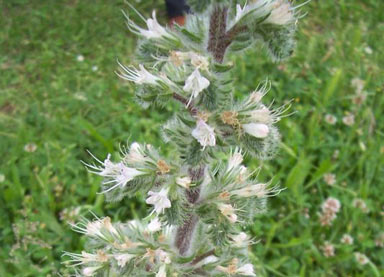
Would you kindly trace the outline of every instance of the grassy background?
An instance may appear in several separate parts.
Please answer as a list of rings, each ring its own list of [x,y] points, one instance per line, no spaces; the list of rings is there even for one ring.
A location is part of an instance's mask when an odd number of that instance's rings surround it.
[[[129,139],[160,146],[158,127],[170,116],[172,108],[144,111],[132,101],[132,88],[115,77],[116,59],[130,63],[136,40],[126,29],[120,9],[126,7],[122,1],[82,0],[55,1],[21,0],[2,0],[0,6],[0,276],[55,276],[66,271],[60,263],[62,251],[79,251],[82,247],[83,239],[71,231],[62,215],[66,211],[80,207],[80,215],[89,215],[89,210],[99,215],[108,215],[118,221],[145,214],[145,208],[139,200],[128,199],[116,204],[104,203],[102,195],[97,195],[100,179],[88,174],[79,161],[89,159],[86,148],[102,158],[109,152],[117,152],[119,144]],[[380,0],[362,0],[318,1],[314,0],[303,9],[309,13],[299,24],[297,51],[290,60],[276,65],[270,62],[262,49],[249,51],[236,59],[237,70],[234,74],[238,95],[246,93],[267,77],[273,81],[273,87],[267,98],[281,104],[293,98],[293,109],[297,113],[279,123],[283,139],[281,151],[274,161],[261,164],[263,168],[261,179],[266,180],[272,178],[288,189],[275,198],[271,199],[269,212],[259,217],[250,229],[261,242],[253,247],[256,263],[260,263],[268,276],[384,276],[384,249],[376,246],[374,240],[384,229],[384,145],[383,141],[384,79],[383,71],[384,61],[384,2]],[[331,228],[321,227],[317,216],[321,204],[329,195],[340,199],[342,208]],[[369,95],[361,106],[353,104],[351,100],[355,92],[350,83],[354,77],[366,81],[364,89]],[[160,17],[165,16],[162,0],[134,4],[147,16],[153,7],[158,7]],[[335,244],[336,256],[325,258],[320,248],[326,240]],[[372,262],[364,266],[358,265],[352,253],[356,251],[365,253]],[[352,205],[354,198],[362,198],[368,205],[369,213],[364,213]],[[340,119],[348,112],[355,114],[355,125],[345,126]],[[341,245],[340,238],[345,233],[351,234],[355,240],[352,246]],[[336,174],[336,183],[329,187],[322,178],[327,173]],[[338,118],[336,125],[328,125],[323,118],[328,112]],[[25,145],[32,144],[38,146],[34,152],[24,151]],[[255,167],[260,164],[250,160],[248,165]],[[336,159],[332,156],[337,149],[340,153]],[[82,62],[77,60],[80,54],[85,58]]]

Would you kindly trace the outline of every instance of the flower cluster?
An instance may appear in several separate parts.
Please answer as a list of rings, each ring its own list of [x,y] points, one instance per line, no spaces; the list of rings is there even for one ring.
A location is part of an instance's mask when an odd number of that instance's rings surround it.
[[[320,222],[322,226],[331,226],[333,221],[335,220],[339,211],[341,207],[340,201],[337,199],[332,197],[328,197],[323,203],[321,207]]]
[[[134,84],[136,100],[146,108],[156,105],[162,107],[176,101],[182,108],[162,127],[162,135],[171,150],[165,159],[153,146],[136,143],[121,148],[121,158],[115,162],[111,154],[100,160],[91,154],[95,162],[86,165],[89,171],[102,177],[101,193],[106,196],[107,201],[115,201],[141,194],[151,209],[150,215],[143,220],[112,224],[109,217],[85,220],[72,225],[73,229],[87,236],[90,250],[79,253],[64,253],[70,259],[68,263],[78,268],[79,275],[88,276],[108,275],[121,276],[256,276],[255,269],[249,260],[248,247],[256,242],[242,231],[244,226],[252,221],[255,215],[266,210],[266,199],[276,195],[282,190],[270,181],[264,182],[256,179],[257,173],[243,165],[245,155],[261,159],[270,159],[276,151],[280,138],[275,124],[288,113],[289,103],[277,109],[263,103],[263,97],[271,88],[271,82],[266,81],[243,99],[235,99],[233,83],[231,54],[260,42],[264,43],[274,61],[288,57],[292,53],[294,31],[297,19],[297,9],[286,0],[272,0],[250,1],[243,5],[232,5],[232,1],[224,0],[219,3],[204,0],[207,10],[203,13],[195,12],[187,16],[187,25],[170,28],[159,23],[154,11],[151,18],[145,19],[133,8],[144,22],[145,27],[138,25],[125,13],[128,29],[140,37],[136,55],[138,64],[126,66],[119,62],[118,76]]]
[[[329,257],[331,257],[335,255],[335,250],[334,245],[327,241],[324,243],[325,244],[321,246],[321,250],[323,251],[323,255],[328,258]]]
[[[125,224],[112,224],[109,217],[98,219],[90,221],[85,220],[73,226],[74,230],[84,234],[90,238],[101,247],[93,253],[83,251],[79,254],[66,252],[64,255],[70,258],[67,263],[77,266],[82,266],[81,274],[84,276],[93,276],[98,272],[104,268],[111,268],[115,274],[123,272],[132,263],[140,264],[141,263],[151,268],[152,272],[156,273],[156,276],[164,276],[167,264],[171,264],[171,259],[174,254],[172,250],[164,248],[164,244],[169,238],[171,232],[167,229],[160,234],[161,224],[156,217],[146,225],[136,221],[132,221]],[[139,234],[145,234],[139,239]]]

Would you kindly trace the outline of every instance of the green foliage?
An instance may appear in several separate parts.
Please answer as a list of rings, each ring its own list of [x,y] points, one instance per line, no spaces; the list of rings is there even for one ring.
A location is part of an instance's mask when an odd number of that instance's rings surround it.
[[[261,39],[265,44],[268,52],[275,61],[280,61],[291,56],[294,50],[295,45],[295,41],[293,37],[295,33],[295,26],[278,26],[270,24],[264,24],[263,28],[257,27],[254,31],[254,36]],[[268,27],[264,26],[267,25]]]

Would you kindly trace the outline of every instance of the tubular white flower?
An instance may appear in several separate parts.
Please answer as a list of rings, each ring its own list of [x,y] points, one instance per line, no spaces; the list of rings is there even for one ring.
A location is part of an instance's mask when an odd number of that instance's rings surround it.
[[[133,142],[129,148],[129,149],[128,153],[123,153],[124,155],[124,161],[128,163],[129,164],[142,164],[149,159],[143,154],[143,150],[140,144],[136,142]]]
[[[263,22],[279,25],[284,25],[292,23],[296,20],[295,19],[294,11],[290,4],[287,0],[277,0],[271,5],[273,5],[272,10],[270,16]]]
[[[142,64],[139,65],[139,70],[133,67],[127,67],[122,64],[118,61],[120,68],[124,71],[115,73],[121,78],[135,83],[140,85],[145,84],[154,85],[158,85],[157,81],[161,80],[160,78],[152,74],[146,70]]]
[[[249,104],[255,104],[260,103],[260,102],[270,89],[271,87],[271,82],[267,80],[266,79],[263,83],[259,84],[257,88],[251,93],[246,101]]]
[[[86,235],[93,237],[98,237],[105,238],[104,234],[102,232],[103,225],[100,219],[96,221],[90,222],[86,225]]]
[[[361,265],[365,265],[370,262],[369,261],[369,260],[366,255],[359,252],[356,252],[354,253],[356,261]]]
[[[148,39],[154,39],[164,37],[173,37],[166,30],[166,29],[159,24],[156,18],[156,12],[154,11],[153,10],[152,17],[145,20],[146,21],[147,29],[145,29],[141,28],[137,25],[126,15],[128,28],[134,33],[138,35],[140,35]]]
[[[100,176],[104,177],[103,185],[112,185],[100,193],[105,193],[110,191],[118,187],[123,188],[128,182],[132,180],[136,177],[145,174],[145,173],[134,168],[127,167],[124,163],[120,162],[118,163],[114,163],[110,161],[110,154],[108,154],[107,158],[103,163],[91,154],[96,161],[102,165],[98,166],[94,164],[84,164],[90,169],[89,171]]]
[[[87,276],[91,277],[89,276],[94,276],[94,275],[96,272],[98,270],[102,267],[100,266],[94,266],[92,267],[85,267],[82,271],[82,273],[83,275],[89,277]]]
[[[246,11],[247,4],[244,4],[244,5],[242,8],[240,4],[237,4],[236,7],[235,23],[236,22],[238,22],[244,15]]]
[[[111,221],[109,217],[105,217],[105,218],[94,220],[96,221],[91,221],[85,220],[76,224],[72,224],[71,227],[72,225],[73,230],[91,237],[98,238],[105,240],[108,240],[107,236],[109,235],[115,237],[119,235],[118,231],[116,229],[111,223]]]
[[[200,118],[197,123],[196,128],[192,131],[192,135],[203,147],[204,150],[206,146],[215,146],[216,144],[216,139],[215,137],[214,128],[211,127],[202,120]]]
[[[219,203],[218,206],[218,208],[223,215],[232,223],[235,223],[237,220],[237,215],[235,214],[235,210],[232,205],[228,204]]]
[[[234,247],[238,247],[239,248],[244,247],[250,244],[252,242],[249,239],[248,235],[244,232],[240,232],[239,234],[231,236],[232,244],[230,244]]]
[[[152,233],[161,230],[162,225],[158,218],[157,217],[150,221],[150,222],[147,226],[147,230]]]
[[[255,137],[258,138],[264,138],[268,136],[269,132],[269,128],[266,124],[258,123],[249,123],[247,124],[243,124],[242,126],[244,131],[250,135]]]
[[[243,161],[243,156],[240,148],[236,147],[234,151],[231,155],[228,161],[228,164],[227,171],[231,171],[231,170],[240,166]]]
[[[184,177],[180,177],[176,178],[176,183],[181,186],[188,189],[190,187],[191,183],[191,178],[188,176]]]
[[[163,188],[159,191],[161,192],[157,192],[149,191],[148,193],[149,197],[146,199],[146,203],[152,205],[154,205],[154,211],[158,214],[163,213],[166,208],[170,208],[171,207],[171,203],[167,196],[168,194],[168,190],[167,188]]]
[[[106,159],[102,162],[98,159],[92,154],[90,152],[90,154],[97,162],[101,164],[101,166],[97,166],[94,164],[88,164],[84,163],[88,168],[91,173],[97,174],[104,177],[118,170],[119,167],[120,166],[110,161],[111,154],[108,154]]]
[[[116,236],[119,235],[119,234],[115,227],[112,225],[110,217],[106,217],[101,220],[102,226],[104,228],[111,234],[116,235]]]
[[[232,195],[236,195],[240,197],[253,197],[255,196],[259,198],[267,197],[271,197],[275,196],[280,193],[282,189],[280,189],[277,187],[268,188],[268,185],[263,183],[259,183],[254,185],[249,185],[243,188],[236,190],[231,191],[230,194]]]
[[[189,105],[192,100],[193,99],[197,97],[198,97],[199,93],[205,89],[210,85],[210,81],[201,75],[198,68],[196,68],[192,73],[186,80],[183,89],[186,92],[191,93],[190,99],[187,105]]]
[[[65,252],[64,255],[69,257],[72,259],[68,261],[73,264],[71,265],[73,266],[77,266],[92,263],[103,263],[108,261],[108,255],[103,252],[104,251],[99,250],[96,254],[88,253],[84,251],[81,252],[81,254]]]
[[[122,254],[115,254],[114,257],[117,262],[118,266],[120,267],[124,267],[127,263],[128,262],[133,258],[135,257],[135,255],[126,253]]]
[[[236,270],[236,273],[246,276],[256,276],[255,272],[254,274],[254,269],[252,264],[246,264],[242,266]]]
[[[144,173],[134,168],[126,167],[123,163],[119,163],[118,166],[118,170],[104,177],[106,177],[106,178],[103,182],[104,185],[109,184],[107,185],[112,184],[112,186],[101,192],[104,193],[108,192],[118,187],[123,188],[128,182],[132,180],[136,177],[144,174]]]
[[[351,245],[352,245],[354,241],[353,237],[348,234],[344,234],[341,239],[340,242],[344,244]]]

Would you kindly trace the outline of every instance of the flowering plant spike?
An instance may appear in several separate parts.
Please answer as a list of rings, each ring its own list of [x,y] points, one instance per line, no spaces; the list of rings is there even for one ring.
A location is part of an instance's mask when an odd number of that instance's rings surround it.
[[[95,159],[94,163],[86,164],[90,171],[103,177],[101,191],[108,201],[118,201],[125,197],[133,197],[137,191],[146,196],[146,202],[152,210],[147,218],[123,223],[112,223],[109,217],[86,220],[73,225],[73,229],[88,236],[87,250],[80,253],[65,253],[78,276],[257,276],[257,271],[249,258],[248,248],[255,241],[242,231],[244,226],[252,222],[255,215],[265,210],[267,197],[276,195],[281,189],[256,180],[256,175],[242,164],[244,154],[260,159],[268,159],[272,157],[279,142],[279,134],[275,126],[288,107],[284,106],[274,110],[262,103],[263,97],[269,89],[270,83],[266,81],[242,99],[235,99],[231,71],[234,65],[232,58],[246,49],[264,44],[273,60],[280,60],[289,56],[294,45],[293,38],[298,16],[297,9],[286,0],[257,0],[241,1],[219,0],[190,0],[190,5],[193,13],[188,15],[185,26],[176,25],[171,28],[160,25],[154,11],[151,18],[145,19],[140,15],[144,22],[137,24],[125,13],[128,29],[140,37],[137,49],[137,65],[127,66],[119,63],[118,76],[137,85],[135,97],[145,108],[154,105],[162,106],[170,102],[179,102],[179,109],[162,128],[163,139],[173,150],[169,158],[165,157],[151,145],[135,142],[121,150],[121,159],[115,162],[109,154],[105,160]],[[132,7],[133,12],[139,13]]]

